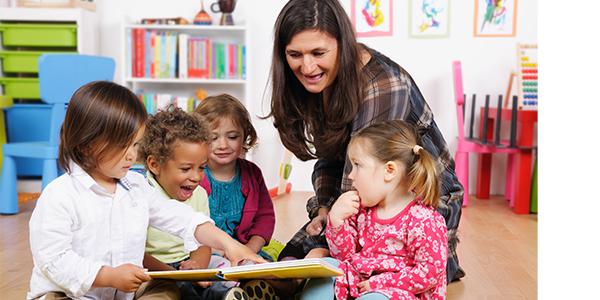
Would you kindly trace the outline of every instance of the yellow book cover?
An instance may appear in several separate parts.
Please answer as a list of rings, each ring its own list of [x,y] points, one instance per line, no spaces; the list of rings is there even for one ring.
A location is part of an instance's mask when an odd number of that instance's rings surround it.
[[[153,271],[146,273],[153,278],[197,281],[214,280],[226,280],[237,281],[251,279],[279,279],[302,278],[334,277],[342,274],[339,268],[332,265],[321,259],[315,258],[309,259],[294,260],[247,265],[217,269],[188,270],[166,271]]]

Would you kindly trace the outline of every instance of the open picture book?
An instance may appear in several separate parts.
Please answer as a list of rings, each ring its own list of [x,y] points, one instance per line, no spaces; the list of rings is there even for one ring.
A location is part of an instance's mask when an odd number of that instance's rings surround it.
[[[237,281],[251,279],[280,279],[303,278],[333,277],[342,275],[340,269],[319,258],[306,259],[294,260],[247,265],[215,269],[184,270],[166,271],[150,271],[146,273],[153,278],[167,279],[171,279],[183,281],[215,281],[226,280]]]

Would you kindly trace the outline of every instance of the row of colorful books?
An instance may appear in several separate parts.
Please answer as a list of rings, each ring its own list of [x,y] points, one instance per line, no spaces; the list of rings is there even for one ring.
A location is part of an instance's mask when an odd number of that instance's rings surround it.
[[[246,79],[246,49],[245,45],[236,43],[225,43],[214,41],[212,39],[201,37],[194,37],[187,34],[179,34],[179,78],[236,79]]]
[[[167,108],[170,104],[180,108],[185,111],[189,112],[193,112],[196,107],[197,107],[201,100],[194,97],[189,97],[177,96],[169,94],[165,94],[145,93],[142,91],[138,91],[138,96],[146,108],[146,109],[149,114],[153,114],[160,110]]]
[[[126,63],[130,67],[127,75],[136,78],[194,78],[217,79],[246,79],[246,48],[244,44],[220,42],[209,38],[192,36],[188,34],[165,30],[149,30],[135,27],[127,37],[128,50],[126,52]]]

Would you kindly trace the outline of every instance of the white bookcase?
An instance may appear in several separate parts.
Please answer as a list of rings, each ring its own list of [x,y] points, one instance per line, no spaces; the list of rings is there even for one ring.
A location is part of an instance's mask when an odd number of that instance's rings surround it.
[[[2,7],[0,10],[0,21],[9,21],[32,22],[49,23],[53,22],[68,23],[75,23],[77,26],[77,52],[83,54],[98,55],[98,18],[96,13],[82,8],[29,8],[7,7]]]
[[[162,93],[187,97],[195,95],[195,90],[199,88],[205,89],[208,95],[215,95],[221,93],[227,93],[234,96],[244,103],[251,112],[248,104],[253,102],[249,98],[249,91],[248,86],[250,79],[248,75],[252,63],[247,59],[250,55],[247,40],[247,31],[245,26],[193,25],[170,25],[124,24],[122,31],[122,55],[121,59],[122,63],[122,77],[125,85],[136,93],[141,90],[148,93]],[[130,49],[135,43],[132,43],[133,37],[132,33],[134,29],[141,29],[182,33],[188,34],[191,37],[197,37],[208,38],[215,41],[226,43],[236,43],[246,45],[245,61],[246,71],[245,79],[181,78],[165,78],[133,77],[131,73],[133,59],[128,57]]]

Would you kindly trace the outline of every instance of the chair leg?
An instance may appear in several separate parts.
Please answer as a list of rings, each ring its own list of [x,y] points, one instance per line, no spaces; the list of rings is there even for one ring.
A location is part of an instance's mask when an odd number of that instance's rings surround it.
[[[515,184],[514,180],[516,177],[514,176],[515,164],[514,166],[515,160],[515,155],[513,154],[508,154],[507,160],[507,164],[505,184],[505,192],[504,197],[509,201],[509,205],[511,208],[514,207],[514,201],[515,197],[514,193],[515,189]]]
[[[42,185],[42,190],[53,180],[58,177],[58,173],[57,160],[55,159],[45,159],[43,163]]]
[[[14,158],[9,156],[3,156],[2,176],[0,179],[0,214],[14,214],[18,213],[17,179],[16,163]]]
[[[483,153],[478,155],[476,190],[476,197],[479,199],[490,199],[490,191],[491,169],[491,159],[492,161],[491,153]]]
[[[467,152],[459,152],[457,151],[455,155],[455,171],[459,181],[463,186],[464,195],[463,198],[463,207],[468,206],[469,192],[469,160],[468,162],[469,157]]]

